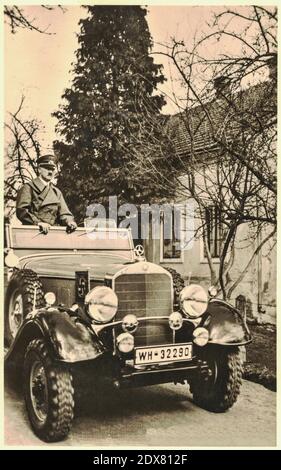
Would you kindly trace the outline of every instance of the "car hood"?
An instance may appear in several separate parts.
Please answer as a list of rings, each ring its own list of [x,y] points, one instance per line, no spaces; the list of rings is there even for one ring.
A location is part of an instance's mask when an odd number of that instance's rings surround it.
[[[23,269],[30,269],[37,273],[40,277],[49,277],[75,279],[75,271],[89,271],[91,279],[102,279],[114,276],[117,272],[122,270],[133,273],[142,272],[151,273],[166,271],[161,267],[145,261],[131,261],[127,258],[116,255],[106,254],[99,254],[85,253],[81,254],[77,254],[49,255],[43,255],[20,260],[20,267]]]

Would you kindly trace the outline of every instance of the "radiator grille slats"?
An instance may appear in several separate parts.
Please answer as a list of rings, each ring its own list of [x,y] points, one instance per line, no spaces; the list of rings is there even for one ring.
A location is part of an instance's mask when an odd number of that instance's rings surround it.
[[[126,314],[133,313],[138,317],[169,316],[172,311],[172,282],[170,276],[164,273],[154,273],[152,274],[124,274],[117,277],[115,281],[115,291],[118,297],[118,310],[116,320],[122,319]],[[167,321],[159,321],[153,322],[149,321],[144,325],[139,326],[135,336],[135,345],[152,345],[170,343],[172,340],[172,333]]]
[[[125,314],[132,313],[139,317],[142,316],[157,316],[168,315],[172,312],[171,283],[170,275],[163,273],[164,274],[153,273],[151,274],[124,274],[117,277],[115,281],[115,291],[118,297],[118,308],[117,319],[121,319]]]
[[[172,331],[169,326],[167,321],[163,321],[159,320],[159,321],[150,322],[145,325],[139,327],[135,336],[135,346],[153,345],[166,344],[171,344],[173,341],[173,335]]]

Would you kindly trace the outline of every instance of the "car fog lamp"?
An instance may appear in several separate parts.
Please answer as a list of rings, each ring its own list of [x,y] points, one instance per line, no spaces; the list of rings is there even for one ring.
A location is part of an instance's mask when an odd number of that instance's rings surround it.
[[[134,347],[134,337],[129,333],[121,333],[117,338],[116,340],[119,351],[123,353],[127,353],[132,351]]]
[[[184,287],[180,294],[180,298],[181,306],[183,310],[188,316],[192,318],[196,318],[202,315],[206,311],[208,302],[208,296],[205,290],[199,285],[195,284],[191,284],[191,285]]]
[[[118,300],[117,296],[114,291],[110,288],[106,286],[97,286],[88,293],[85,298],[85,303],[88,308],[88,313],[91,318],[95,321],[99,323],[106,323],[111,321],[115,315],[117,311],[118,304]]]
[[[202,327],[199,327],[195,329],[193,333],[193,342],[199,346],[205,346],[207,343],[209,339],[209,334],[208,330]]]
[[[173,312],[169,317],[169,325],[172,330],[179,330],[182,326],[183,322],[183,318],[180,312]]]
[[[45,301],[48,306],[51,306],[55,304],[56,300],[56,295],[52,292],[47,292],[44,296]]]
[[[138,321],[137,317],[133,314],[127,314],[123,319],[122,323],[122,327],[123,331],[132,333],[135,332],[138,326]]]
[[[211,298],[212,297],[216,297],[218,292],[216,287],[214,286],[210,286],[208,290],[208,292]]]

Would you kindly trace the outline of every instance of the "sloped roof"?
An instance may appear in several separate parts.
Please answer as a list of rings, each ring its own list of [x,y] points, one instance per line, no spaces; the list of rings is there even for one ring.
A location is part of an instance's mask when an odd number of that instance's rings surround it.
[[[177,155],[182,156],[187,156],[191,154],[197,155],[208,152],[215,152],[219,150],[220,146],[215,139],[220,138],[223,132],[226,138],[232,140],[238,137],[241,132],[243,127],[247,127],[250,121],[257,124],[265,121],[265,116],[268,119],[276,113],[276,101],[273,89],[274,84],[270,81],[267,81],[239,92],[232,96],[228,103],[226,98],[218,98],[205,104],[190,108],[185,111],[167,118],[167,130],[174,144]]]

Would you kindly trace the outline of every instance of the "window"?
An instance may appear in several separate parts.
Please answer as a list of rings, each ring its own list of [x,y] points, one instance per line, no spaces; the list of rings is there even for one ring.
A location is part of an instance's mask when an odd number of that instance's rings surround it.
[[[208,247],[212,258],[219,258],[221,250],[222,232],[222,228],[220,211],[218,207],[209,207],[205,209],[206,234]],[[204,258],[208,257],[207,256],[205,245],[204,246]]]
[[[170,213],[162,213],[161,222],[161,261],[182,262],[182,253],[181,240],[183,228],[184,219],[184,215],[182,210],[180,207],[174,206]]]

